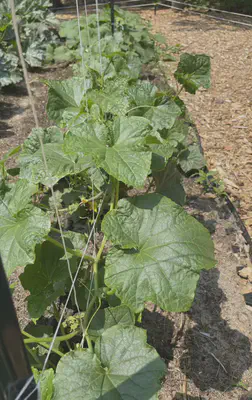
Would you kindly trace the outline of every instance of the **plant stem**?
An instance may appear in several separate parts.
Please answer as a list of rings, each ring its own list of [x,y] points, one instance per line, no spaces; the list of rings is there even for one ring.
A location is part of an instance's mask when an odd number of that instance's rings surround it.
[[[103,251],[106,243],[107,241],[105,237],[106,236],[104,236],[99,250],[96,257],[95,261],[93,265],[94,278],[94,282],[95,292],[97,292],[99,288],[98,270],[98,265]]]
[[[67,247],[66,246],[66,251],[71,254],[77,257],[82,258],[83,254],[81,250],[75,249],[71,249]],[[45,238],[56,246],[62,249],[64,249],[64,247],[61,243],[49,236],[48,236]],[[92,256],[86,255],[83,258],[83,260],[86,260],[90,262],[94,263],[95,259]],[[51,230],[55,230],[55,228],[51,228]]]
[[[42,341],[44,342],[49,341],[45,339],[50,339],[51,342],[52,340],[52,338],[38,338],[34,337],[26,332],[24,331],[22,331],[22,333],[23,335],[28,337],[28,339],[24,339],[24,343],[26,344],[31,343],[37,343],[43,347],[49,350],[50,348],[50,346],[45,343],[41,343]],[[55,353],[61,357],[64,356],[64,353],[63,353],[58,350],[54,348],[53,347],[51,351]]]
[[[37,365],[38,366],[42,369],[43,369],[43,365],[39,358],[32,350],[28,345],[25,345],[26,349],[35,361],[36,361]]]
[[[61,234],[61,231],[59,229],[52,227],[51,226],[51,231]]]
[[[116,180],[115,196],[114,207],[115,208],[117,208],[117,204],[119,199],[119,196],[120,184],[119,180]]]
[[[56,305],[54,301],[53,304],[54,315],[56,320],[59,324],[60,318],[60,316]],[[65,330],[62,323],[60,324],[60,328],[62,336],[65,336],[66,335]],[[66,340],[67,348],[68,346],[69,351],[73,350],[72,349],[70,345],[68,340]]]
[[[93,347],[92,342],[88,334],[86,333],[85,337],[88,345],[89,350],[93,352]]]
[[[94,282],[94,284],[95,292],[93,297],[89,304],[88,308],[85,313],[83,322],[84,334],[89,348],[91,349],[92,344],[88,335],[86,335],[86,331],[88,330],[89,322],[89,317],[95,303],[97,299],[100,296],[99,291],[99,282],[98,267],[102,254],[103,251],[106,244],[107,240],[104,236],[100,247],[96,257],[93,264]],[[111,197],[110,210],[114,209],[115,205],[116,202],[117,205],[117,200],[119,196],[119,182],[116,178],[110,177],[112,184],[112,192]]]
[[[85,313],[83,323],[84,331],[84,335],[86,330],[87,329],[89,317],[91,311],[99,294],[100,293],[95,293],[95,294],[90,302],[88,307]]]
[[[25,344],[30,343],[38,343],[42,345],[41,343],[48,342],[50,342],[54,339],[51,337],[45,337],[39,338],[35,337],[24,331],[22,331],[22,334],[28,338],[23,340]],[[66,341],[72,338],[81,332],[79,330],[75,330],[74,332],[67,334],[63,336],[58,336],[55,338],[55,342],[59,342]]]
[[[142,108],[151,108],[154,106],[150,105],[142,105],[134,107],[127,111],[127,114],[137,109]]]

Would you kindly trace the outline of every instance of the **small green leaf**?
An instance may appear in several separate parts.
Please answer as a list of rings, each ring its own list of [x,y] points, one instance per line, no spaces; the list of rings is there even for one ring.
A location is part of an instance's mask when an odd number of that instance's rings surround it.
[[[32,318],[40,318],[44,313],[47,307],[51,305],[58,297],[65,294],[65,285],[69,278],[69,274],[67,261],[61,259],[64,255],[64,250],[55,246],[47,241],[36,247],[36,258],[34,264],[27,265],[23,274],[20,275],[21,283],[25,290],[29,290],[30,294],[27,298],[28,304],[28,309],[29,313]],[[76,266],[75,259],[71,258],[69,261],[73,270]]]
[[[72,231],[68,230],[70,231],[63,231],[63,234],[65,242],[66,247],[70,248],[71,249],[81,250],[81,251],[85,248],[86,242],[85,234],[84,236],[82,233]],[[52,232],[51,236],[62,244],[62,238],[60,234],[61,233],[58,233]],[[71,258],[71,254],[69,253],[67,258]]]
[[[88,331],[89,336],[94,340],[101,336],[105,331],[115,325],[119,325],[128,326],[135,324],[135,317],[133,312],[126,306],[122,305],[123,306],[111,307],[99,310],[98,311],[92,321],[90,327]]]
[[[181,154],[179,158],[179,163],[182,169],[185,173],[187,173],[193,170],[198,170],[204,167],[206,164],[204,157],[201,153],[198,144],[194,144],[189,146],[188,147],[185,151],[181,152]]]
[[[164,54],[162,58],[163,58],[164,61],[169,61],[173,62],[177,61],[176,58],[176,57],[169,53],[165,53],[167,54]]]
[[[4,161],[4,162],[12,156],[17,154],[20,151],[21,147],[22,146],[16,146],[16,147],[11,149],[6,153],[4,155],[2,159],[1,161],[0,159],[0,163],[2,161]]]
[[[34,374],[35,382],[38,383],[39,381],[40,399],[43,400],[52,400],[53,396],[54,388],[54,381],[53,383],[54,377],[54,370],[51,368],[46,370],[42,372],[38,371],[36,368],[32,368],[33,376]]]
[[[161,44],[166,44],[167,41],[165,36],[159,33],[158,33],[154,35],[153,36],[155,40],[156,41]]]
[[[177,69],[174,75],[178,82],[184,86],[185,90],[194,95],[201,86],[205,88],[209,88],[211,83],[210,78],[211,65],[210,64],[210,57],[204,54],[191,54],[185,53],[181,55],[179,64]]]
[[[151,301],[168,311],[187,311],[192,303],[201,269],[210,269],[215,265],[213,244],[208,231],[195,219],[189,215],[179,206],[166,197],[155,193],[128,199],[119,200],[118,209],[107,213],[102,224],[102,229],[107,238],[116,246],[110,250],[106,258],[105,277],[105,282],[108,287],[116,290],[116,295],[136,313],[143,310],[145,301]]]
[[[183,142],[188,133],[188,126],[183,119],[177,119],[171,129],[163,129],[160,134],[162,140],[161,144],[151,144],[150,146],[153,152],[163,157],[167,160],[172,156],[177,147],[179,143]]]
[[[160,387],[160,380],[164,376],[166,369],[165,365],[158,355],[155,349],[146,344],[146,334],[144,330],[133,326],[129,327],[125,327],[117,325],[105,331],[101,337],[96,341],[95,349],[95,353],[92,353],[88,350],[71,352],[62,357],[57,367],[55,379],[55,393],[54,400],[60,400],[64,399],[73,400],[79,399],[92,400],[98,399],[105,400],[122,400],[126,399],[157,400]]]
[[[68,137],[65,146],[66,151],[77,152],[92,155],[94,161],[97,167],[103,168],[106,172],[121,181],[129,185],[140,187],[144,186],[144,183],[149,171],[151,162],[151,153],[144,144],[145,138],[149,132],[149,121],[141,117],[122,117],[115,120],[111,130],[107,129],[104,125],[100,125],[96,124],[83,126],[72,130],[72,136]]]
[[[101,110],[105,113],[111,113],[115,115],[122,116],[126,114],[128,108],[129,102],[127,93],[128,87],[128,79],[123,77],[118,77],[115,79],[106,81],[106,82],[102,90],[93,90],[88,93],[88,100],[93,102],[95,106],[98,105]],[[113,93],[113,96],[110,94]]]
[[[50,217],[39,209],[34,207],[29,203],[31,200],[31,196],[36,190],[36,186],[24,180],[20,180],[11,190],[0,203],[0,251],[5,269],[9,276],[17,266],[24,266],[34,261],[35,255],[35,251],[34,250],[37,243],[41,243],[50,230]]]
[[[140,81],[136,84],[129,88],[129,97],[131,101],[133,101],[136,106],[151,105],[153,105],[155,98],[155,96],[158,90],[156,86],[154,86],[148,81]]]
[[[175,202],[180,205],[184,205],[185,201],[185,192],[181,181],[182,177],[180,173],[177,168],[176,162],[169,161],[163,170],[159,171],[153,171],[153,177],[155,181],[156,188],[156,192],[161,194],[169,198]]]

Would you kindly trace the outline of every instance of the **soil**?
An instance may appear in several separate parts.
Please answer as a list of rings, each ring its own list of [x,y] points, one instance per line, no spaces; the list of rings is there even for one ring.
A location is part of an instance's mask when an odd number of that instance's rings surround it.
[[[182,51],[192,53],[205,53],[211,56],[212,72],[212,84],[210,90],[199,90],[195,96],[185,93],[181,94],[197,126],[202,142],[209,169],[216,169],[226,185],[226,189],[230,196],[235,201],[241,216],[248,230],[252,235],[252,100],[252,77],[251,70],[252,48],[252,29],[246,28],[209,19],[205,16],[193,15],[187,12],[176,12],[172,10],[158,10],[156,17],[152,11],[142,11],[141,15],[152,23],[154,31],[162,33],[167,39],[169,45],[181,44]],[[168,67],[171,72],[176,69],[176,64],[169,62]]]
[[[3,88],[0,94],[0,159],[10,149],[23,143],[24,139],[28,136],[32,129],[35,125],[24,81],[17,86]],[[38,70],[37,72],[29,73],[29,78],[39,120],[42,127],[45,127],[49,125],[45,108],[47,101],[47,87],[43,82],[44,80],[55,79],[65,79],[72,74],[71,66],[63,68],[59,67],[42,70],[43,69]]]
[[[252,285],[245,280],[241,280],[237,274],[237,267],[246,264],[248,259],[248,247],[237,224],[233,214],[229,210],[223,200],[216,198],[210,194],[204,194],[201,188],[191,179],[186,179],[185,184],[187,195],[187,211],[205,225],[212,235],[214,241],[217,264],[217,268],[202,273],[192,308],[187,314],[167,313],[149,304],[143,318],[143,325],[148,331],[148,338],[150,342],[167,362],[167,373],[160,396],[160,400],[190,399],[219,400],[236,400],[246,393],[252,389],[252,307],[246,306],[243,297],[243,293],[252,291]]]
[[[185,179],[187,199],[186,209],[198,219],[210,230],[215,244],[217,267],[211,271],[202,273],[193,306],[189,312],[185,314],[164,312],[149,303],[143,317],[143,327],[148,330],[148,340],[157,350],[167,363],[167,372],[160,395],[160,400],[190,399],[207,400],[231,400],[246,399],[246,395],[252,390],[252,307],[246,306],[243,296],[244,293],[252,292],[252,285],[237,276],[237,268],[248,263],[248,247],[233,215],[221,200],[212,195],[205,195],[193,179]],[[213,72],[213,87],[209,92],[201,91],[195,96],[184,95],[185,100],[196,123],[203,141],[203,145],[210,168],[220,166],[225,173],[225,178],[234,183],[239,189],[233,188],[235,199],[240,199],[242,216],[249,215],[250,206],[247,200],[250,186],[249,155],[250,143],[251,112],[249,105],[252,79],[249,73],[249,52],[252,48],[252,31],[245,31],[239,28],[220,25],[213,22],[206,22],[199,17],[159,11],[156,20],[150,12],[145,12],[145,16],[153,21],[155,29],[168,35],[170,45],[181,42],[186,51],[206,52],[212,56]],[[0,157],[12,147],[22,143],[34,125],[24,84],[0,94]],[[71,67],[34,73],[29,75],[32,85],[41,126],[48,126],[45,110],[47,89],[40,79],[62,79],[71,75]],[[21,326],[25,326],[29,319],[24,300],[26,294],[18,284],[14,299]],[[243,91],[242,81],[238,72],[241,67],[246,85]],[[244,129],[234,127],[238,122],[231,121],[236,118]],[[12,277],[12,281],[17,281],[20,270]],[[247,56],[243,54],[241,49],[244,44]],[[227,69],[232,67],[232,75]]]

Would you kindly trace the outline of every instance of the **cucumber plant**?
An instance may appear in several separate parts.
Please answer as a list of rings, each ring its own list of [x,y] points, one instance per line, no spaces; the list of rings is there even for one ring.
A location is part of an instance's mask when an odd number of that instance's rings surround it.
[[[100,66],[96,53],[90,53],[89,62],[79,67],[79,75],[67,80],[47,82],[49,89],[47,109],[49,117],[57,125],[44,129],[34,129],[23,145],[17,160],[17,168],[9,170],[6,166],[7,155],[0,165],[3,171],[0,183],[0,250],[8,276],[20,265],[25,267],[20,279],[23,286],[29,293],[27,300],[28,310],[33,322],[23,331],[24,341],[34,367],[35,380],[40,381],[42,399],[50,400],[77,399],[157,399],[161,380],[165,373],[165,364],[155,350],[146,342],[146,332],[138,326],[146,302],[152,302],[166,311],[185,312],[191,307],[201,270],[213,268],[215,264],[213,244],[208,231],[182,208],[185,196],[181,181],[181,173],[194,169],[195,147],[192,152],[187,145],[188,128],[183,105],[176,94],[159,90],[154,84],[140,79],[140,68],[136,74],[139,59],[129,60],[129,53],[135,51],[130,40],[127,47],[125,37],[119,35],[113,38],[107,34]],[[199,86],[209,86],[209,58],[204,55],[183,55],[175,75],[186,90],[194,93]],[[45,370],[43,366],[55,332],[50,325],[43,326],[44,318],[53,315],[57,322],[62,308],[65,312],[60,331],[55,340],[48,362],[50,368]],[[116,41],[116,54],[110,55]],[[76,281],[71,295],[72,277]],[[8,155],[15,156],[17,149]]]

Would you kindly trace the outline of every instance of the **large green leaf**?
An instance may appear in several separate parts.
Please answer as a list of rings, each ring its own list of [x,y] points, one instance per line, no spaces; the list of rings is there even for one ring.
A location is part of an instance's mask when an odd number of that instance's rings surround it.
[[[68,80],[62,81],[48,81],[49,90],[48,95],[47,112],[50,119],[55,121],[59,123],[61,120],[65,112],[69,112],[74,115],[77,115],[81,110],[81,101],[83,97],[86,92],[91,86],[91,81],[89,80],[75,77]]]
[[[42,372],[39,372],[36,368],[32,368],[33,373],[35,380],[36,384],[37,383],[39,382],[40,396],[40,400],[52,400],[53,396],[54,388],[53,379],[54,381],[54,370],[51,368],[46,370]]]
[[[144,307],[144,301],[151,301],[168,311],[187,311],[192,303],[201,269],[210,269],[215,265],[213,244],[207,230],[195,219],[189,215],[180,207],[169,199],[158,194],[149,194],[129,199],[124,199],[119,202],[118,209],[108,213],[103,220],[102,229],[108,239],[117,246],[111,249],[106,257],[105,280],[106,285],[116,290],[116,294],[122,301],[136,312],[140,312]]]
[[[47,241],[36,247],[36,258],[34,263],[26,266],[24,273],[20,277],[21,283],[25,290],[29,290],[30,294],[27,298],[28,302],[28,309],[29,313],[32,318],[38,318],[42,316],[48,306],[60,296],[65,294],[65,285],[69,278],[69,272],[67,262],[68,261],[60,259],[64,256],[64,250],[56,246],[50,242]],[[76,264],[76,260],[72,258],[69,261],[73,270]]]
[[[181,55],[179,64],[177,69],[174,75],[178,82],[184,86],[185,90],[194,95],[201,85],[205,88],[209,88],[211,83],[210,72],[211,70],[210,57],[204,54],[191,54],[185,53]]]
[[[142,187],[149,172],[151,161],[151,153],[144,145],[145,139],[149,132],[149,121],[141,117],[122,117],[116,119],[111,129],[107,129],[104,125],[88,125],[78,128],[72,129],[72,136],[69,136],[65,144],[66,151],[77,152],[87,154],[91,154],[97,166],[103,168],[106,172],[124,183],[137,187]]]
[[[92,321],[90,327],[88,331],[89,336],[94,340],[101,336],[105,331],[115,325],[119,325],[128,326],[135,324],[135,317],[133,312],[125,305],[115,307],[111,307],[99,310],[98,311]]]
[[[157,392],[160,388],[160,380],[164,375],[166,369],[165,365],[153,348],[146,344],[146,334],[144,330],[134,327],[115,326],[105,331],[97,341],[95,347],[95,353],[92,353],[88,350],[71,352],[62,357],[57,367],[55,379],[55,395],[54,400],[60,400],[64,399],[73,400],[81,399],[90,400],[154,400],[158,398]]]
[[[5,269],[9,276],[17,266],[24,266],[34,261],[35,257],[35,252],[34,250],[37,243],[41,243],[50,230],[50,218],[45,213],[29,204],[31,200],[31,196],[36,190],[36,186],[24,180],[21,180],[6,194],[4,199],[0,201],[0,251]]]
[[[91,157],[71,153],[64,151],[63,144],[57,143],[49,143],[44,145],[44,152],[47,165],[47,170],[45,166],[42,150],[40,149],[33,154],[23,154],[20,158],[20,177],[36,183],[42,183],[45,185],[53,185],[65,176],[75,174],[84,170],[92,166],[92,162]]]
[[[182,169],[185,173],[187,173],[194,170],[198,170],[202,168],[206,165],[206,162],[203,155],[200,151],[200,147],[196,144],[192,144],[194,145],[191,145],[180,154],[179,159],[179,163]]]

